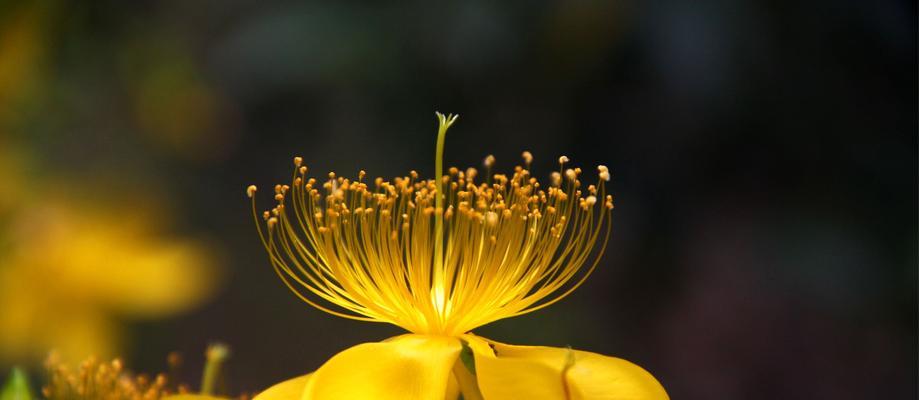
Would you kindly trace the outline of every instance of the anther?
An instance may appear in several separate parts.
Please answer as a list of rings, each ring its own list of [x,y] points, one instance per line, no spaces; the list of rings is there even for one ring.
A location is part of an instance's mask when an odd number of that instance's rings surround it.
[[[607,167],[599,164],[598,168],[600,180],[601,179],[605,181],[609,181],[610,179],[610,174]]]
[[[487,155],[483,161],[483,165],[487,168],[489,168],[493,165],[495,161],[495,157],[492,155]]]
[[[302,163],[303,158],[298,156],[293,158],[294,165],[297,167],[300,167]]]
[[[556,172],[552,172],[550,176],[551,182],[553,186],[560,186],[561,182],[561,177],[560,173]]]
[[[568,157],[563,155],[559,157],[559,162],[560,164],[564,164],[570,161]]]
[[[524,151],[522,154],[522,158],[523,158],[527,166],[529,166],[531,163],[533,159],[533,158],[532,154],[528,151]]]
[[[472,168],[471,167],[466,170],[465,174],[466,178],[470,181],[474,180],[477,174],[477,170],[474,168]]]
[[[269,229],[273,229],[276,225],[278,221],[276,217],[272,217],[268,219],[267,224],[267,225]]]
[[[565,174],[568,179],[573,181],[576,180],[577,175],[574,169],[567,169],[565,172]]]
[[[490,211],[486,213],[486,221],[488,225],[493,227],[497,225],[498,219],[498,214],[492,211]]]
[[[257,190],[257,187],[254,185],[249,185],[247,188],[246,192],[248,197],[251,198],[254,196]]]

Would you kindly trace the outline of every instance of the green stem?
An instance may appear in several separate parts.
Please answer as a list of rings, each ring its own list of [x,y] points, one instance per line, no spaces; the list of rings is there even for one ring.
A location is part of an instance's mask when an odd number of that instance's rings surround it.
[[[25,372],[20,367],[13,367],[6,382],[0,390],[0,400],[31,400],[32,396],[30,386]]]

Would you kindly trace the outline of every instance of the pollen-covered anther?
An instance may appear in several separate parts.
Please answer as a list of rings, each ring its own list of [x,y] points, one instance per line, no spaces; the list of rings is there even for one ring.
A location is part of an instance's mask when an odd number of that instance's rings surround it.
[[[298,156],[293,158],[293,162],[296,167],[300,167],[302,163],[303,159],[301,159],[303,158]]]
[[[558,172],[552,172],[550,176],[551,184],[554,186],[560,186],[561,184],[561,174]]]
[[[572,181],[575,181],[577,177],[577,174],[574,169],[567,169],[565,172],[565,174],[566,178]]]
[[[277,224],[278,220],[276,217],[272,217],[267,220],[267,225],[269,229],[273,229]]]
[[[607,167],[603,165],[599,165],[597,168],[599,174],[599,178],[604,181],[609,181],[611,176]]]
[[[474,168],[469,167],[471,168],[467,168],[465,175],[467,180],[471,183],[477,175],[478,171]]]
[[[487,155],[483,161],[483,166],[487,168],[490,168],[494,165],[495,161],[495,157],[492,155]]]
[[[563,155],[564,156],[560,156],[558,160],[560,164],[564,164],[570,161],[568,157]]]
[[[488,211],[485,215],[485,218],[488,225],[492,227],[496,226],[498,222],[498,214],[492,211]]]
[[[525,151],[522,153],[522,157],[528,168],[531,163],[532,163],[533,159],[532,155],[529,151]]]
[[[252,199],[257,191],[257,187],[254,185],[249,185],[246,190],[247,196]]]

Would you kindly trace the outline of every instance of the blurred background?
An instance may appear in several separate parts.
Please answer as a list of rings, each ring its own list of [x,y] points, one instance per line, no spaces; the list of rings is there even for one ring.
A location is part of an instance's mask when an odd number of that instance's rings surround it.
[[[218,339],[233,347],[227,384],[232,392],[256,392],[272,383],[310,371],[346,347],[399,334],[399,328],[338,319],[301,304],[275,276],[259,244],[244,191],[251,182],[266,188],[290,179],[292,156],[302,155],[316,176],[333,169],[341,175],[397,176],[414,169],[432,175],[436,110],[462,115],[447,140],[447,164],[477,167],[486,154],[495,154],[498,169],[512,169],[524,149],[535,154],[534,173],[546,177],[562,153],[586,169],[608,164],[617,201],[611,245],[596,274],[568,299],[543,311],[482,327],[476,333],[502,342],[574,347],[629,359],[651,371],[676,399],[814,399],[917,398],[917,114],[916,3],[905,1],[714,2],[632,1],[405,3],[400,5],[340,4],[237,0],[185,2],[2,2],[0,16],[0,372],[17,362],[36,370],[51,347],[70,358],[121,355],[133,369],[152,372],[165,370],[166,354],[176,349],[186,356],[185,380],[197,384],[205,346]]]

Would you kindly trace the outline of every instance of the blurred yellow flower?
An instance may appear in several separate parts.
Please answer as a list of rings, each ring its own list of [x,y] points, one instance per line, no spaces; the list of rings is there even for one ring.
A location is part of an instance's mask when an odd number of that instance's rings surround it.
[[[273,386],[255,400],[396,399],[489,399],[603,399],[664,400],[669,396],[655,378],[641,367],[621,359],[572,349],[507,345],[473,335],[470,331],[485,324],[539,310],[567,296],[587,279],[602,255],[610,232],[612,197],[606,194],[605,183],[611,177],[606,166],[598,166],[598,184],[582,187],[579,168],[566,168],[567,157],[562,156],[548,186],[544,187],[529,173],[532,154],[523,152],[524,166],[516,167],[512,176],[490,173],[494,157],[485,158],[486,175],[478,182],[476,169],[442,171],[445,133],[457,117],[438,114],[439,123],[434,180],[421,180],[415,172],[388,182],[376,177],[373,188],[364,182],[363,170],[355,181],[330,175],[324,184],[308,177],[301,158],[296,158],[292,184],[275,186],[276,207],[262,214],[266,228],[258,221],[254,199],[252,206],[260,236],[277,274],[303,301],[332,314],[361,321],[391,323],[412,332],[377,343],[364,343],[338,353],[312,374]],[[250,185],[246,192],[253,200],[258,189]]]
[[[39,361],[49,350],[56,349],[64,360],[73,361],[92,355],[107,357],[114,355],[122,343],[120,319],[164,317],[186,310],[207,298],[215,288],[217,270],[212,252],[201,241],[164,234],[161,225],[164,218],[155,207],[121,199],[115,194],[90,203],[66,194],[61,185],[37,184],[32,180],[32,186],[18,187],[13,200],[2,204],[0,223],[0,362]]]

